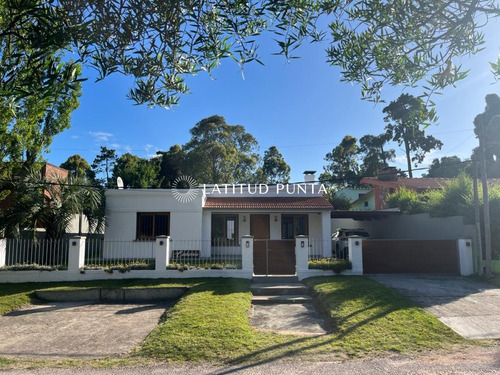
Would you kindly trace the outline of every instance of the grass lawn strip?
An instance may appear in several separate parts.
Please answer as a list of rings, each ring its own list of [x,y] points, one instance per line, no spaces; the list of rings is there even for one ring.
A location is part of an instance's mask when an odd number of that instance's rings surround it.
[[[468,342],[422,308],[415,306],[410,300],[391,289],[364,277],[338,277],[334,278],[312,278],[305,281],[306,285],[313,289],[318,303],[325,312],[330,324],[334,329],[332,344],[336,341],[341,341],[343,350],[352,355],[362,352],[387,351],[408,352],[449,347],[456,344],[462,344]]]
[[[70,282],[22,283],[6,283],[0,284],[0,315],[7,313],[34,301],[34,291],[42,289],[47,290],[53,290],[62,289],[66,290],[92,288],[98,287],[107,288],[130,288],[153,287],[172,287],[185,286],[190,287],[204,281],[201,279],[180,279],[176,280],[166,279],[126,279],[122,280],[101,280]]]
[[[469,343],[430,314],[393,290],[365,277],[332,277],[308,279],[304,282],[314,290],[319,305],[326,314],[334,333],[318,337],[302,337],[259,332],[250,328],[247,317],[251,300],[246,281],[223,282],[214,289],[215,283],[196,286],[168,313],[166,321],[153,331],[137,354],[169,361],[212,361],[226,363],[236,363],[285,358],[291,355],[308,356],[318,354],[326,354],[343,358],[375,353],[411,353],[424,350],[450,348],[456,345]]]
[[[401,353],[410,354],[424,350],[443,349],[475,344],[462,338],[433,316],[393,290],[367,278],[334,276],[308,279],[304,281],[314,292],[317,303],[324,312],[333,330],[330,334],[317,337],[303,337],[258,331],[250,327],[248,318],[251,306],[250,281],[241,279],[136,280],[118,280],[71,283],[0,284],[0,310],[4,313],[30,301],[33,290],[44,288],[133,287],[156,286],[190,286],[189,290],[173,308],[169,309],[156,329],[152,331],[144,343],[126,358],[110,358],[88,361],[13,361],[9,359],[0,359],[0,369],[27,365],[31,367],[56,366],[73,366],[110,367],[120,365],[139,365],[156,361],[167,362],[210,362],[218,364],[234,364],[285,359],[293,355],[306,359],[322,358],[339,359],[364,356],[368,354]]]

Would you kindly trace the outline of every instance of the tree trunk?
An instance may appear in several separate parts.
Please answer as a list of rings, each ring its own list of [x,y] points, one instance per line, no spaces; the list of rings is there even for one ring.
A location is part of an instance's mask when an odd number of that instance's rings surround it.
[[[406,136],[404,139],[405,149],[406,156],[407,160],[408,174],[409,178],[413,178],[412,171],[411,157],[410,152],[410,148],[409,141]]]

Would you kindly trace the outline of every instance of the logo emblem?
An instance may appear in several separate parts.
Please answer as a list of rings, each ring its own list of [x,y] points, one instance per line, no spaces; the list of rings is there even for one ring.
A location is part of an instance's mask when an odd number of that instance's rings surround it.
[[[173,190],[173,195],[176,199],[182,203],[186,203],[190,202],[194,200],[198,194],[199,188],[198,190],[197,182],[190,176],[183,175],[176,178],[172,186]]]

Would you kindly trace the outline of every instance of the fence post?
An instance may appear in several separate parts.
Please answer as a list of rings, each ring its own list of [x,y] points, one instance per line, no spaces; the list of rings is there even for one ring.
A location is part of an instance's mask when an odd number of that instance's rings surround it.
[[[363,261],[362,246],[363,240],[360,238],[349,238],[348,241],[349,260],[351,261],[352,265],[352,274],[363,274]]]
[[[296,238],[295,248],[296,264],[296,272],[300,281],[301,278],[301,274],[309,269],[308,263],[309,243],[309,237],[302,235],[298,235]]]
[[[170,255],[170,236],[157,236],[156,239],[155,267],[155,271],[165,271],[167,266],[169,265]]]
[[[242,235],[241,245],[242,267],[242,271],[246,272],[251,278],[253,274],[253,247],[254,237],[250,235]]]
[[[4,238],[0,238],[0,267],[4,267],[6,264],[6,244],[7,240]]]
[[[471,247],[472,240],[468,239],[458,239],[458,248],[459,260],[460,274],[463,276],[468,276],[474,273],[473,261],[472,246]]]
[[[85,262],[85,248],[86,236],[76,236],[69,239],[68,267],[68,271],[79,272],[82,267],[83,269]]]
[[[322,227],[323,252],[322,257],[327,258],[332,257],[332,247],[331,234],[332,236],[331,211],[321,213]]]

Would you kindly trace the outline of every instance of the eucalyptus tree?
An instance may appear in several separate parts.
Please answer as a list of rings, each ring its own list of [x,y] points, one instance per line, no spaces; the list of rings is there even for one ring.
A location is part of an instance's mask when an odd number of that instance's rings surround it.
[[[118,158],[114,166],[112,176],[115,181],[118,177],[122,178],[125,188],[156,188],[161,186],[161,178],[159,174],[160,170],[160,159],[156,157],[151,159],[140,158],[137,156],[129,153],[125,153]]]
[[[279,151],[276,146],[272,146],[264,152],[263,162],[261,170],[265,181],[265,183],[269,183],[273,184],[280,183],[288,183],[290,178],[290,173],[291,169],[284,159],[283,155]]]
[[[166,188],[172,187],[175,182],[177,178],[183,175],[189,175],[193,174],[188,170],[186,155],[185,150],[179,145],[177,144],[170,147],[168,151],[158,151],[157,154],[160,159],[160,169],[159,174],[161,182],[161,187]]]
[[[332,149],[332,151],[326,154],[324,159],[329,163],[324,167],[324,171],[320,176],[321,181],[326,184],[341,186],[358,186],[360,178],[360,167],[358,162],[359,148],[356,138],[346,134],[339,145]]]
[[[92,182],[95,178],[95,174],[92,170],[88,162],[79,154],[75,154],[70,156],[67,160],[60,165],[60,167],[69,171],[73,176],[78,177],[87,177]]]
[[[390,132],[387,131],[377,136],[373,135],[366,135],[360,138],[359,142],[360,144],[359,151],[362,156],[361,174],[364,176],[377,176],[377,174],[385,168],[389,166],[388,162],[394,161],[396,155],[394,149],[387,149],[386,144],[392,139]]]
[[[198,122],[190,131],[191,139],[183,148],[186,153],[187,163],[187,169],[195,180],[199,183],[245,183],[251,179],[259,161],[259,156],[257,152],[257,141],[251,134],[246,132],[242,125],[229,125],[222,116],[214,115]]]
[[[460,174],[465,172],[470,163],[465,163],[467,162],[461,160],[460,157],[454,155],[452,156],[445,156],[441,158],[434,158],[425,177],[452,178],[458,177]]]

